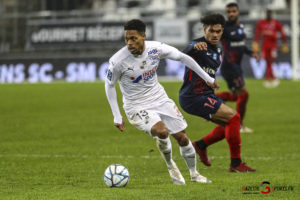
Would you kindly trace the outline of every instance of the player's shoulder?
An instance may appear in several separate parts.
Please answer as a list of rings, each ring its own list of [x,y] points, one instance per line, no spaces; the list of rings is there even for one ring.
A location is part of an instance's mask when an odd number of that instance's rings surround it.
[[[203,40],[204,36],[203,38],[199,38],[191,40],[188,44],[188,46],[186,48],[191,50],[194,49],[194,45],[200,42],[205,42],[204,38]]]
[[[283,24],[279,21],[280,20],[275,19],[273,19],[276,24],[281,25]]]
[[[245,27],[244,23],[240,22],[239,24],[239,28],[240,28],[244,29]]]
[[[195,53],[197,53],[198,57],[199,55],[200,54],[202,53],[207,51],[203,50],[198,50],[194,48],[195,44],[199,43],[200,42],[206,42],[203,36],[202,38],[200,38],[194,39],[189,42],[187,46],[183,51],[185,53],[189,55],[191,55]]]
[[[145,42],[146,46],[151,48],[152,47],[158,47],[163,45],[164,43],[157,41],[150,41],[146,40]]]
[[[109,62],[116,66],[117,65],[127,58],[129,55],[130,57],[130,52],[128,51],[127,46],[125,46],[118,51],[111,57],[109,61],[111,61]]]
[[[145,41],[146,50],[147,50],[149,54],[149,51],[153,53],[152,51],[157,51],[155,50],[160,51],[161,51],[162,48],[164,48],[164,43],[157,41]]]
[[[205,42],[205,41],[204,37],[199,37],[201,38],[197,38],[190,41],[188,45],[189,45],[193,46],[199,42]]]

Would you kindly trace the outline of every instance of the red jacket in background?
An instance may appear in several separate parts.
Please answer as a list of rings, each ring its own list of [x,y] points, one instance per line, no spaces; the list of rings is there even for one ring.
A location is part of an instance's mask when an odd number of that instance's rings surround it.
[[[258,42],[260,38],[261,35],[262,37],[262,49],[269,48],[277,48],[277,32],[280,32],[281,34],[281,38],[284,44],[285,42],[286,44],[286,36],[283,30],[282,24],[277,20],[273,19],[269,20],[264,19],[257,22],[256,29],[256,31],[254,39],[255,42]]]

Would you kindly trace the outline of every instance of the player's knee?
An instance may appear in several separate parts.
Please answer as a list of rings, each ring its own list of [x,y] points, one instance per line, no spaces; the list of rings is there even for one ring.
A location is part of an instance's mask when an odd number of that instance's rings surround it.
[[[237,120],[239,123],[241,118],[239,113],[235,113],[237,114],[234,116],[236,118],[236,122]]]
[[[246,90],[245,90],[240,94],[244,97],[242,98],[248,99],[249,95],[248,91]]]
[[[156,132],[157,137],[159,137],[161,139],[166,139],[168,136],[169,135],[168,130],[166,127],[162,127],[156,130]]]
[[[234,116],[229,120],[229,123],[240,123],[240,120],[241,118],[239,113],[235,112],[237,114],[232,115]]]
[[[237,113],[238,115],[237,111],[233,110],[234,109],[230,109],[228,110],[227,111],[227,115],[229,118],[229,119],[233,118]]]
[[[237,96],[239,96],[245,93],[246,91],[247,93],[247,89],[244,87],[237,89],[232,92]]]
[[[179,134],[175,134],[174,137],[179,145],[182,146],[187,146],[189,143],[189,139],[185,133],[177,133]]]

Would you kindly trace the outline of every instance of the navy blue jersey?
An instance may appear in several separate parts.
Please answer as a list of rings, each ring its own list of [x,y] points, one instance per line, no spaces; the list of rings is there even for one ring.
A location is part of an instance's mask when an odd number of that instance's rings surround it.
[[[235,24],[227,22],[226,23],[224,27],[224,32],[222,36],[222,42],[224,54],[224,60],[222,64],[222,68],[224,65],[231,64],[236,64],[240,65],[244,53],[251,55],[252,51],[247,48],[246,43],[246,35],[244,30],[244,26],[241,24]]]
[[[203,37],[192,41],[185,49],[184,52],[185,53],[194,58],[194,59],[202,68],[206,72],[212,77],[214,78],[217,70],[221,63],[221,50],[219,47],[212,45],[208,42]],[[187,67],[185,67],[184,81],[182,86],[180,90],[180,97],[191,97],[199,95],[208,94],[214,93],[214,90],[206,84],[206,82],[193,71]],[[193,48],[194,45],[199,42],[206,42],[207,44],[207,51],[200,51]]]

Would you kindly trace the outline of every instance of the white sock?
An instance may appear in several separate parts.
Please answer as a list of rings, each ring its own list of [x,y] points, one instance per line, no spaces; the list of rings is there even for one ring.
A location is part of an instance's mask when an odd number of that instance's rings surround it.
[[[173,164],[172,163],[172,147],[171,142],[169,137],[165,139],[163,139],[157,138],[157,146],[159,150],[160,151],[162,156],[165,161],[168,168],[172,168]]]
[[[197,172],[196,169],[196,157],[195,150],[191,142],[189,140],[189,144],[186,146],[180,146],[180,153],[184,159],[189,169],[191,175]]]

